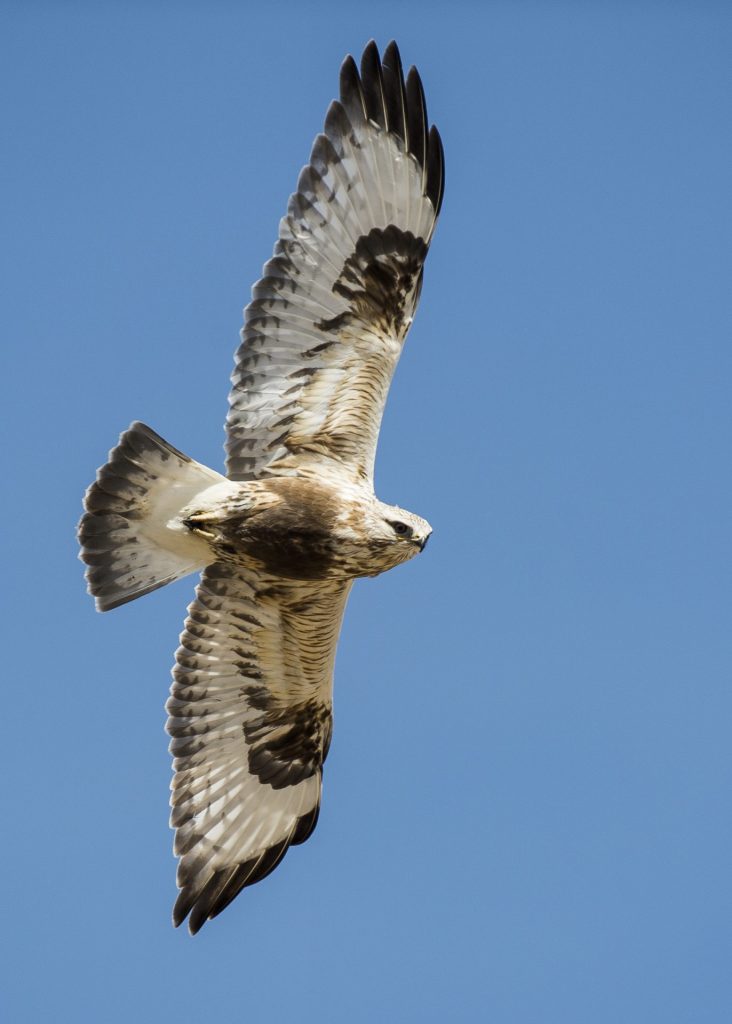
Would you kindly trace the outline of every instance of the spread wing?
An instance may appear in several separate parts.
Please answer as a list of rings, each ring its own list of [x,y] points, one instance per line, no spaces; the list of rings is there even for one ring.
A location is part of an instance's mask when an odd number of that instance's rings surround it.
[[[330,105],[323,133],[317,137],[280,228],[273,255],[253,291],[236,360],[227,426],[227,473],[232,480],[244,480],[272,474],[336,473],[351,480],[371,480],[378,434],[389,385],[418,301],[424,261],[440,208],[445,178],[441,141],[435,126],[429,129],[421,81],[414,67],[404,80],[397,44],[389,43],[382,63],[373,41],[364,49],[360,76],[351,56],[341,67],[340,100]]]
[[[332,677],[336,643],[351,582],[295,583],[265,577],[217,562],[204,571],[181,638],[167,710],[175,772],[171,800],[180,893],[173,912],[176,926],[188,916],[191,934],[224,909],[244,887],[260,880],[275,868],[290,846],[305,841],[314,829],[319,811],[322,771],[331,736]]]

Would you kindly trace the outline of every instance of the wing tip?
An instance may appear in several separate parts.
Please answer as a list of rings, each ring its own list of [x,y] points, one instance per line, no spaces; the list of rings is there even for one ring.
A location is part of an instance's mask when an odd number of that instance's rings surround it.
[[[361,55],[360,70],[353,56],[348,54],[341,64],[340,81],[340,101],[334,101],[346,114],[351,128],[370,120],[397,137],[414,157],[423,170],[423,193],[433,204],[436,219],[440,211],[444,192],[444,152],[437,127],[429,124],[423,86],[419,73],[413,65],[405,78],[399,48],[395,40],[390,40],[381,57],[374,38],[368,41]],[[344,133],[344,124],[329,111],[325,131],[327,137]]]
[[[174,906],[172,917],[174,927],[179,927],[188,917],[188,932],[195,936],[207,922],[220,914],[239,894],[243,889],[261,881],[277,867],[290,845],[289,837],[270,847],[260,855],[238,864],[231,868],[224,868],[213,872],[202,886],[195,880],[181,889]]]
[[[188,917],[188,931],[192,936],[197,934],[206,922],[213,919],[229,906],[242,890],[263,880],[272,873],[282,860],[290,847],[305,842],[316,828],[320,810],[320,798],[311,810],[297,818],[289,834],[283,839],[269,847],[260,854],[236,865],[209,872],[201,882],[201,874],[193,874],[190,880],[184,880],[172,911],[172,923],[177,929]]]

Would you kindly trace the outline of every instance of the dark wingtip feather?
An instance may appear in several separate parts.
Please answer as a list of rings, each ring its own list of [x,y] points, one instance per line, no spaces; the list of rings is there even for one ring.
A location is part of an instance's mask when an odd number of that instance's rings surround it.
[[[432,125],[428,136],[426,193],[435,208],[435,217],[439,214],[444,193],[444,153],[440,136],[436,127]]]
[[[361,79],[366,109],[367,117],[384,129],[388,129],[388,123],[384,95],[384,88],[381,61],[376,43],[373,38],[364,49],[361,61]]]
[[[406,83],[408,142],[409,152],[413,154],[421,167],[425,168],[425,158],[427,147],[427,122],[426,105],[423,88],[419,74],[413,65],[408,72]]]
[[[215,872],[197,898],[191,909],[188,924],[189,931],[192,936],[197,933],[210,916],[212,907],[216,904],[217,899],[237,872],[237,867]]]
[[[384,90],[384,97],[387,115],[389,131],[401,139],[406,148],[408,141],[407,116],[407,104],[405,86],[400,54],[396,43],[392,39],[387,46],[383,56],[382,67]]]
[[[177,928],[183,923],[190,912],[195,901],[195,895],[188,886],[179,893],[173,908],[172,917],[173,925]]]
[[[353,124],[362,124],[366,118],[366,107],[360,78],[357,66],[352,56],[348,54],[342,63],[340,71],[340,94],[341,102]]]
[[[396,42],[393,38],[387,45],[384,51],[382,63],[386,65],[394,66],[401,74],[401,59],[399,49]]]

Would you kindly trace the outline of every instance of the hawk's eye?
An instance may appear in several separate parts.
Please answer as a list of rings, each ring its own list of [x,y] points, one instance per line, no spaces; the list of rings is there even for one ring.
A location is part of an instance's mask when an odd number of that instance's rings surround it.
[[[398,536],[411,536],[413,530],[408,525],[400,521],[392,521],[390,524]]]

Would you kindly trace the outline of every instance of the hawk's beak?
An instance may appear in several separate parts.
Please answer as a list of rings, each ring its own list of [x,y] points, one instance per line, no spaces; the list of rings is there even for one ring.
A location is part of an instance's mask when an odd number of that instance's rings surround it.
[[[424,550],[431,535],[431,532],[418,541],[418,545],[421,553]]]

